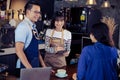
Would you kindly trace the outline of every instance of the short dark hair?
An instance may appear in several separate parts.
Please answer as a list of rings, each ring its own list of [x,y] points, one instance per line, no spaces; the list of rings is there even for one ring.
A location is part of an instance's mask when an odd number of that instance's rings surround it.
[[[56,11],[53,16],[51,23],[51,28],[55,28],[55,24],[54,26],[55,21],[64,20],[65,22],[65,18],[63,13],[59,11]],[[63,27],[64,29],[65,27],[65,23]]]
[[[111,46],[110,43],[109,29],[107,25],[104,23],[100,22],[95,24],[91,27],[91,29],[90,33],[94,35],[94,36],[97,40],[97,41],[109,46]]]
[[[33,6],[33,5],[37,5],[40,6],[39,1],[37,0],[31,0],[27,2],[24,8],[24,12],[26,15],[26,10],[31,10]]]

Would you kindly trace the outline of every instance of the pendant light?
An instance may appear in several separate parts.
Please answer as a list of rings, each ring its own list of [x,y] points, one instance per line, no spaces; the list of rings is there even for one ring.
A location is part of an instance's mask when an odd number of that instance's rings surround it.
[[[79,1],[77,0],[64,0],[67,1],[72,1],[70,2],[75,1]]]
[[[108,0],[104,0],[103,5],[102,3],[101,7],[107,8],[111,6],[109,1]]]
[[[87,0],[86,5],[96,5],[96,0]]]

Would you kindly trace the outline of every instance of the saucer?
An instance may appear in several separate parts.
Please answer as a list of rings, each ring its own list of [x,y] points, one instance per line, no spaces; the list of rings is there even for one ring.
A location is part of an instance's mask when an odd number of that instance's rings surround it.
[[[68,74],[66,74],[63,76],[61,76],[57,73],[54,75],[60,78],[63,78],[68,76]]]

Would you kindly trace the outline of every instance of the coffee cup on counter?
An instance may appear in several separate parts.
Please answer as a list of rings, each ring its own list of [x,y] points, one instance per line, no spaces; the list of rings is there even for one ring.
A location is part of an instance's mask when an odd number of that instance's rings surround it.
[[[58,76],[63,77],[66,75],[66,70],[64,69],[58,69],[57,72]]]

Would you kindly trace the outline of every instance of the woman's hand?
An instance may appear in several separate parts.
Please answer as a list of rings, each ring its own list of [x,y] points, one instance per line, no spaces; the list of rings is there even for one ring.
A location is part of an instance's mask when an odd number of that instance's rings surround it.
[[[60,51],[64,51],[65,49],[62,47],[56,47],[56,52]]]
[[[63,54],[65,57],[69,56],[69,52],[67,51],[68,52],[64,52]]]

